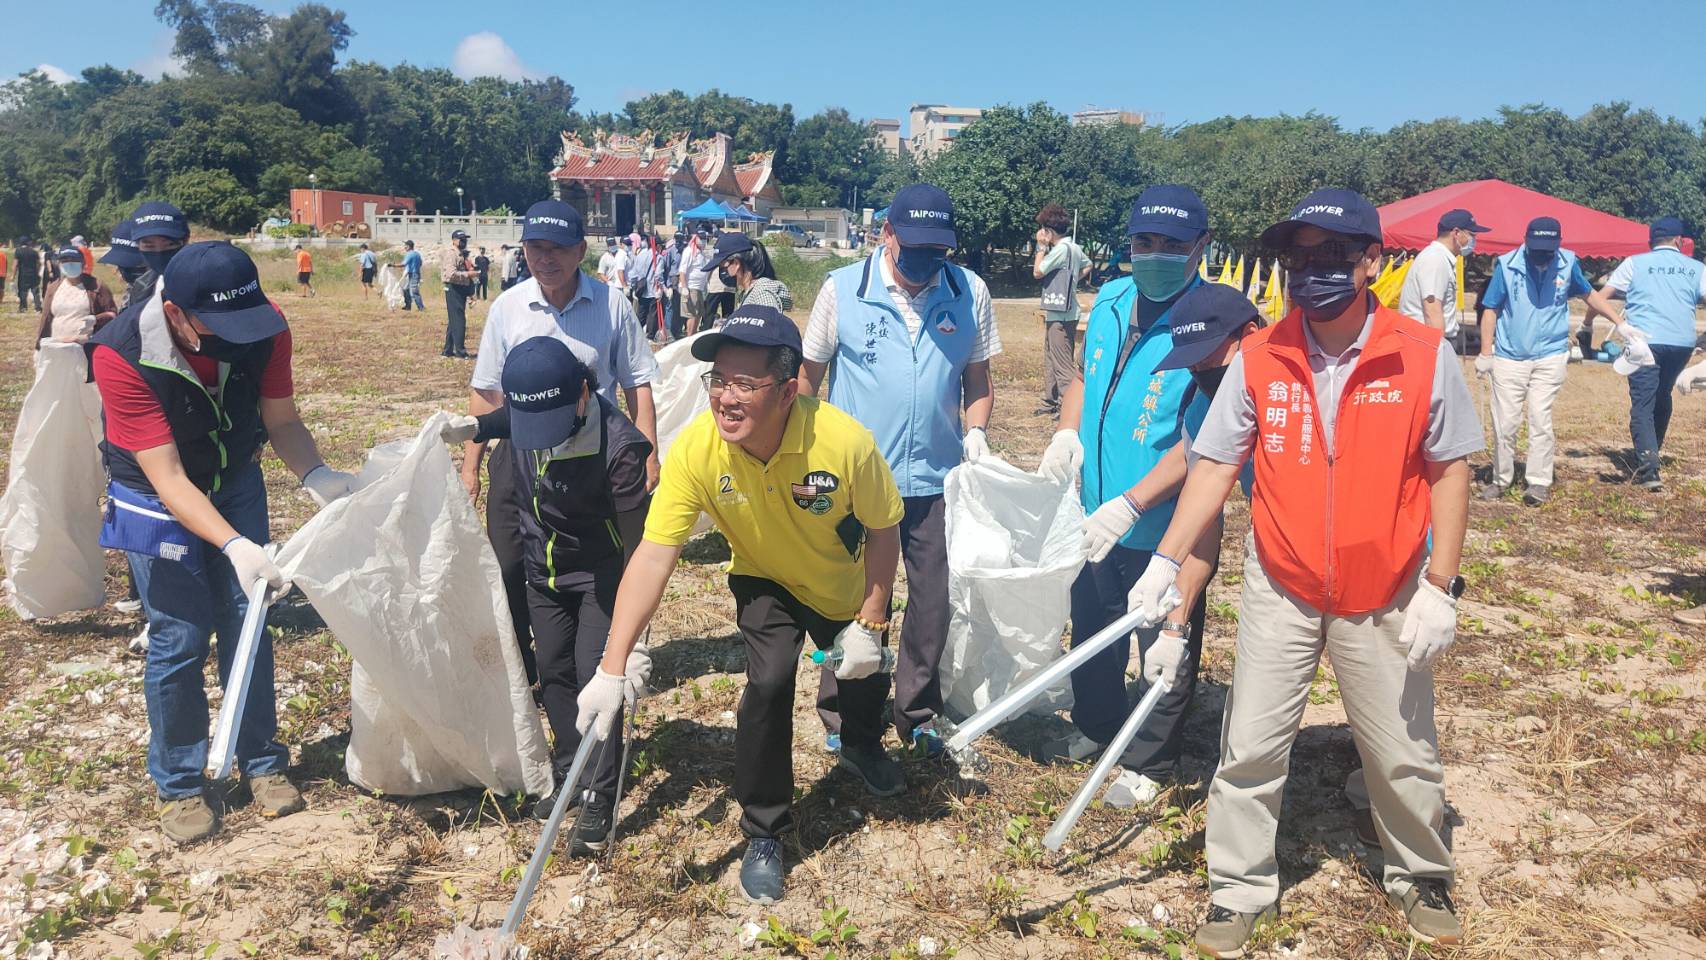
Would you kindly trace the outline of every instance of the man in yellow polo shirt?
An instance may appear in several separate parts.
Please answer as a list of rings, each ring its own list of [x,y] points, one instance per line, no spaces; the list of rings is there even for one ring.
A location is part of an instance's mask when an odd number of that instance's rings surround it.
[[[627,657],[654,613],[700,512],[708,513],[730,543],[733,557],[729,578],[748,661],[747,684],[738,709],[734,787],[748,844],[740,872],[741,894],[751,902],[770,905],[783,897],[783,871],[778,835],[791,824],[793,699],[797,665],[805,635],[832,653],[843,742],[837,765],[859,777],[872,794],[889,797],[906,789],[900,766],[881,747],[889,675],[884,660],[889,604],[900,549],[899,528],[904,508],[889,468],[870,431],[846,413],[799,393],[800,333],[792,321],[771,306],[739,307],[720,330],[695,340],[693,356],[714,365],[704,377],[711,408],[681,432],[669,453],[650,507],[642,540],[624,571],[601,666],[578,698],[578,724],[609,730],[623,705]]]

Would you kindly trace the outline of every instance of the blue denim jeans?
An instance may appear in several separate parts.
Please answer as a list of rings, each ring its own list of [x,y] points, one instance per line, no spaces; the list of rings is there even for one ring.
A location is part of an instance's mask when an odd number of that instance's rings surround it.
[[[404,294],[402,308],[406,311],[411,309],[410,304],[414,303],[416,309],[424,312],[424,303],[421,296],[420,287],[421,281],[419,275],[405,276],[403,287]]]
[[[192,575],[183,563],[138,553],[128,553],[148,622],[149,644],[144,674],[144,689],[150,728],[148,770],[162,799],[171,800],[201,794],[208,750],[209,706],[204,687],[204,673],[211,636],[218,631],[218,677],[223,688],[229,678],[248,601],[229,561],[215,546],[204,544],[204,573]],[[237,765],[249,777],[282,772],[288,764],[288,750],[276,740],[273,653],[269,634],[262,632],[236,744]],[[242,535],[261,545],[269,539],[266,493],[259,464],[251,464],[227,476],[221,490],[209,497],[222,516]]]
[[[1659,479],[1660,454],[1668,428],[1672,410],[1671,392],[1680,373],[1687,365],[1692,355],[1692,347],[1651,344],[1656,363],[1636,370],[1627,379],[1631,399],[1630,430],[1637,460],[1635,480],[1641,482]]]

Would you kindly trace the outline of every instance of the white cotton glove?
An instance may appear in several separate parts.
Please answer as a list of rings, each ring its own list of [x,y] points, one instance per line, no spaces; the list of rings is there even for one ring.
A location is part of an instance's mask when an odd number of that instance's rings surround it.
[[[1474,364],[1474,368],[1477,375],[1483,377],[1487,376],[1494,370],[1494,357],[1490,354],[1479,354],[1475,357]]]
[[[442,441],[449,444],[460,444],[473,441],[478,429],[478,422],[475,417],[466,415],[452,415],[441,429],[440,436]]]
[[[1679,393],[1686,395],[1706,387],[1706,361],[1684,369],[1679,376],[1675,386]]]
[[[607,673],[600,667],[593,678],[582,688],[577,698],[576,729],[583,735],[592,729],[600,740],[608,738],[623,707],[626,697],[627,681],[625,677]]]
[[[967,430],[964,435],[962,444],[963,460],[969,463],[975,463],[991,454],[984,428],[974,427]]]
[[[1417,671],[1430,667],[1435,660],[1452,645],[1455,637],[1456,601],[1424,578],[1420,583],[1405,614],[1399,641],[1408,649],[1407,662],[1410,670]]]
[[[842,649],[843,657],[842,661],[835,671],[837,679],[852,680],[866,678],[879,672],[882,663],[881,634],[861,625],[856,621],[847,625],[837,636],[834,644]]]
[[[1622,355],[1627,361],[1627,366],[1640,367],[1655,365],[1656,359],[1647,340],[1645,333],[1625,321],[1618,324],[1613,328],[1613,333],[1623,340],[1625,346]]]
[[[1184,637],[1169,633],[1161,633],[1141,659],[1144,679],[1151,684],[1163,683],[1170,688],[1176,686],[1180,678],[1180,673],[1188,655],[1187,645]]]
[[[1182,603],[1182,598],[1175,584],[1180,567],[1177,563],[1159,553],[1154,553],[1143,574],[1128,594],[1128,612],[1144,611],[1143,625],[1150,626],[1160,623],[1166,615]]]
[[[1084,519],[1082,526],[1082,545],[1089,562],[1102,562],[1111,550],[1134,526],[1139,516],[1123,496],[1117,496],[1099,507]]]
[[[302,478],[302,487],[319,507],[324,507],[333,501],[347,496],[354,491],[355,475],[334,470],[321,463]]]
[[[288,589],[288,582],[280,570],[262,547],[245,537],[237,536],[227,543],[222,550],[234,569],[243,590],[246,594],[255,580],[262,580],[266,582],[271,593],[276,596],[281,595]]]
[[[647,694],[647,688],[652,670],[652,661],[648,645],[638,642],[632,649],[625,663],[624,684],[624,694],[627,702],[631,705]]]
[[[1038,470],[1039,475],[1062,484],[1070,484],[1077,478],[1083,462],[1083,446],[1076,430],[1061,429],[1055,432],[1043,454]]]

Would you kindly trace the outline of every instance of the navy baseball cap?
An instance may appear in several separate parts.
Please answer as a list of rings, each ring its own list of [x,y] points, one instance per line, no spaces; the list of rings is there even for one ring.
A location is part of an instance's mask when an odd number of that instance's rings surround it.
[[[713,362],[719,349],[727,342],[762,347],[788,346],[799,353],[802,348],[800,331],[793,321],[775,307],[748,304],[738,307],[725,321],[723,326],[715,331],[700,336],[693,341],[691,351],[694,358],[702,361]]]
[[[564,246],[573,246],[584,241],[584,221],[579,211],[568,203],[558,200],[544,200],[533,204],[527,210],[520,240],[542,240]]]
[[[699,268],[702,272],[716,269],[721,263],[738,254],[751,250],[754,243],[745,235],[738,232],[724,232],[717,237],[714,254],[709,261]]]
[[[133,222],[127,218],[118,222],[112,229],[110,237],[110,249],[97,262],[111,265],[120,269],[144,267],[145,263],[140,254],[132,237]]]
[[[1561,246],[1561,227],[1557,219],[1549,217],[1539,217],[1532,220],[1527,227],[1525,237],[1525,245],[1528,249],[1540,252],[1555,252]]]
[[[1473,233],[1486,233],[1492,229],[1478,224],[1470,211],[1461,208],[1448,211],[1440,217],[1437,228],[1439,233],[1458,229],[1467,230]]]
[[[1206,207],[1196,192],[1190,187],[1172,184],[1158,184],[1145,189],[1134,204],[1129,217],[1126,232],[1127,236],[1150,233],[1158,234],[1180,241],[1195,240],[1209,229]]]
[[[238,344],[254,343],[284,332],[287,322],[265,295],[254,262],[245,252],[226,241],[203,241],[187,245],[173,257],[164,272],[162,298],[191,314],[219,338]]]
[[[921,183],[907,186],[896,192],[889,207],[888,222],[902,246],[957,246],[957,238],[954,227],[954,211],[952,201],[944,191],[931,184]]]
[[[511,440],[522,450],[550,449],[564,442],[579,429],[578,405],[583,387],[589,380],[587,367],[566,343],[553,337],[539,336],[525,340],[506,355],[501,380],[510,422]]]
[[[460,229],[452,230],[450,237],[452,240],[461,239],[467,239],[471,236],[467,232]]]
[[[71,245],[67,245],[55,251],[53,259],[57,261],[61,261],[65,262],[74,261],[81,262],[82,258],[81,251],[75,246]]]
[[[131,215],[132,229],[132,240],[137,241],[150,237],[160,236],[180,240],[188,240],[189,226],[186,215],[174,205],[163,201],[148,201],[139,205]]]
[[[1323,188],[1312,192],[1294,208],[1289,218],[1267,228],[1259,238],[1262,245],[1273,250],[1288,247],[1295,232],[1306,224],[1334,233],[1383,243],[1383,234],[1377,209],[1355,191],[1337,188]]]
[[[1259,322],[1260,317],[1254,304],[1236,288],[1224,284],[1211,283],[1199,285],[1179,299],[1168,313],[1171,326],[1172,349],[1155,368],[1155,372],[1187,368],[1202,361],[1233,334],[1251,322]]]
[[[1662,239],[1678,238],[1686,235],[1686,228],[1681,219],[1673,216],[1667,216],[1655,220],[1650,226],[1650,239],[1655,242]]]

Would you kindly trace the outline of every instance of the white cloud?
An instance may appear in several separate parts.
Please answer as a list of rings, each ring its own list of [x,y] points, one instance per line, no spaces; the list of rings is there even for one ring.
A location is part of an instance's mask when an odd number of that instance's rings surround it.
[[[539,78],[542,74],[523,63],[518,54],[495,32],[480,32],[465,37],[458,44],[453,54],[452,69],[457,76],[467,79],[484,76],[490,76],[512,81]]]
[[[62,68],[48,63],[40,63],[34,69],[43,74],[52,82],[58,84],[68,84],[74,82],[77,78]]]
[[[156,79],[166,76],[182,76],[184,72],[183,62],[171,54],[174,43],[174,34],[170,31],[162,31],[157,33],[150,44],[150,54],[132,63],[129,68],[149,79]]]

